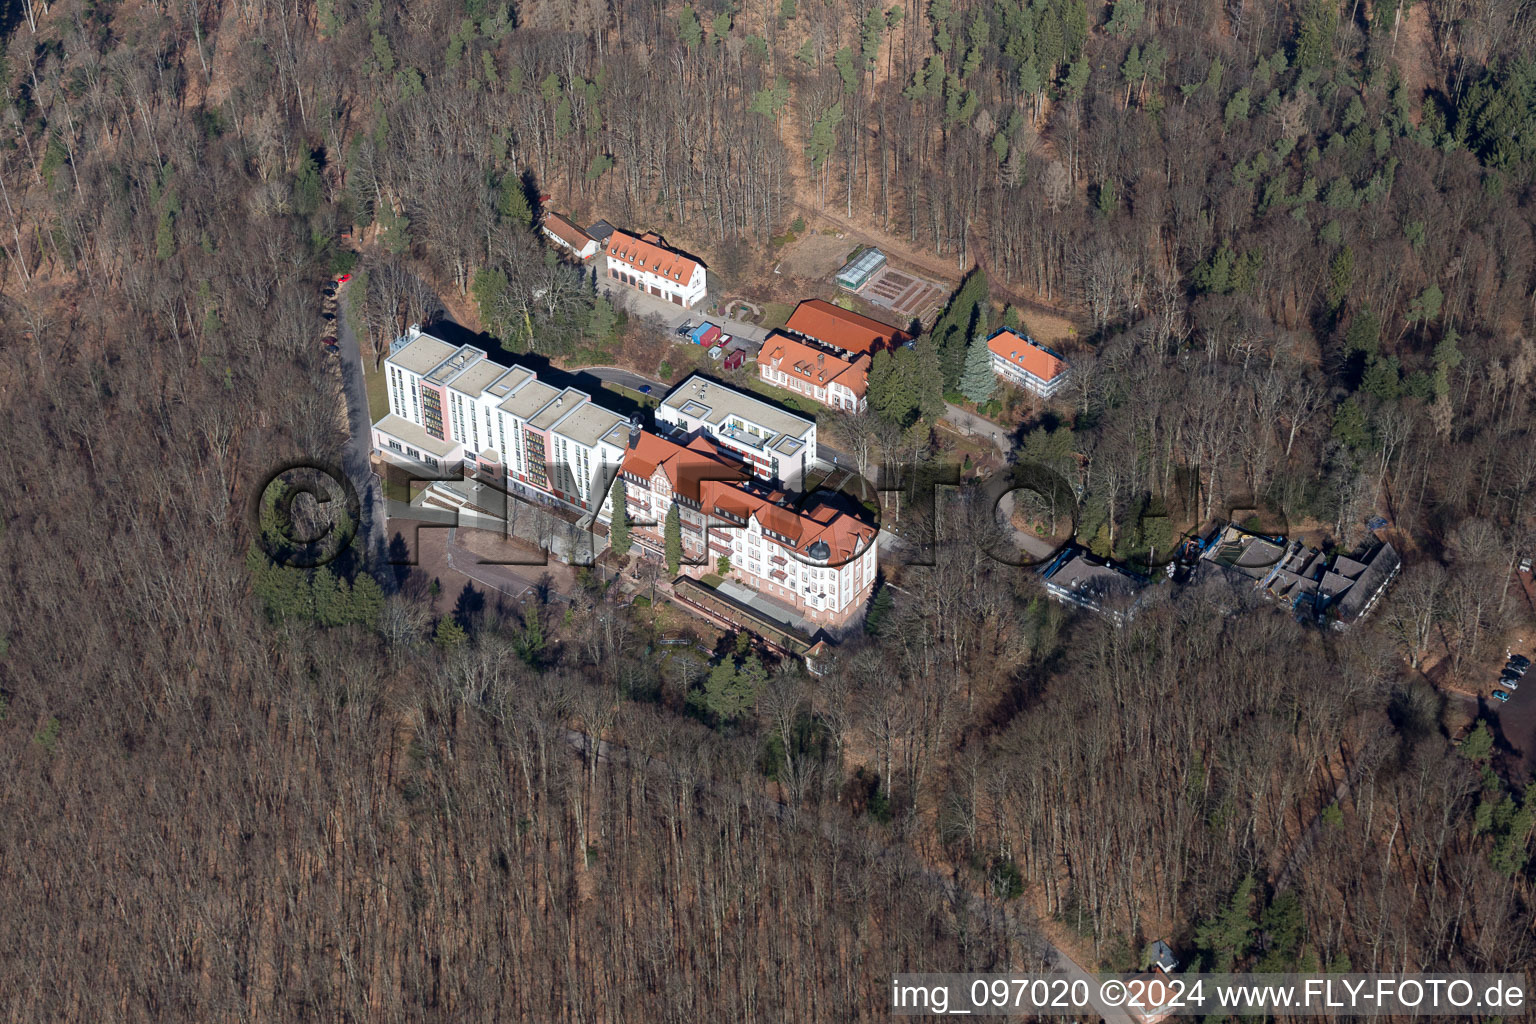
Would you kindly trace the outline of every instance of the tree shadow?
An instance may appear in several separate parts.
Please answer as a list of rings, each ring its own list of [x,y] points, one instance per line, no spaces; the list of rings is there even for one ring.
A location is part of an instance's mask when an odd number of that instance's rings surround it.
[[[453,617],[466,631],[474,632],[478,627],[487,605],[485,594],[466,582],[458,596],[453,611]]]

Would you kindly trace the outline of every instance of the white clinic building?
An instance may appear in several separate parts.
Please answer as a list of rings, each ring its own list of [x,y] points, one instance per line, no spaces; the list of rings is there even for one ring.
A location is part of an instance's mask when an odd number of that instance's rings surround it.
[[[654,411],[657,425],[678,437],[705,436],[740,457],[761,480],[778,482],[788,489],[797,489],[817,459],[816,421],[798,416],[768,402],[695,374],[676,387]]]
[[[595,500],[599,519],[607,519],[608,483],[616,473],[631,435],[628,419],[594,403],[585,391],[551,386],[525,367],[507,367],[488,359],[486,352],[472,346],[453,346],[414,326],[395,343],[384,365],[390,412],[373,425],[374,452],[400,465],[447,478],[462,470],[504,483],[513,492],[592,512]]]

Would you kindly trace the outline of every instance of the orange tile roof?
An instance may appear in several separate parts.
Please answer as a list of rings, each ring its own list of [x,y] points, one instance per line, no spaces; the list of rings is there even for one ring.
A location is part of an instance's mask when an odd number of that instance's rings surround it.
[[[545,215],[544,228],[570,248],[578,252],[586,246],[594,241],[585,231],[560,214],[551,212]]]
[[[1067,363],[1060,356],[1029,338],[1021,335],[1005,327],[988,339],[989,351],[1032,374],[1043,381],[1049,381],[1065,371]]]
[[[754,483],[746,468],[702,436],[683,446],[645,430],[624,456],[620,471],[647,481],[661,467],[675,491],[709,511],[718,509],[744,520],[755,516],[762,527],[789,539],[788,543],[772,538],[768,540],[804,555],[817,540],[828,544],[830,561],[834,566],[848,561],[875,539],[876,529],[836,507],[822,502],[802,510],[776,504],[787,497],[784,491],[766,491]]]
[[[726,457],[718,448],[702,437],[696,438],[685,447],[647,431],[642,431],[633,447],[626,450],[621,465],[621,472],[649,481],[658,467],[662,468],[674,491],[693,501],[700,501],[700,482],[709,479],[747,480],[750,475],[739,461]]]
[[[675,251],[658,244],[660,237],[649,233],[643,240],[621,231],[615,230],[609,239],[607,250],[609,257],[636,269],[658,274],[674,281],[686,283],[690,281],[698,264],[693,260]]]
[[[829,385],[835,381],[850,389],[856,396],[862,397],[866,390],[870,360],[867,355],[861,355],[848,359],[778,331],[770,334],[760,350],[757,359],[760,366],[773,366],[774,361],[778,360],[778,370],[820,386]]]
[[[817,339],[826,344],[857,354],[870,354],[884,348],[898,346],[911,338],[907,333],[886,323],[840,308],[822,299],[810,299],[800,303],[786,323],[786,330]]]
[[[874,541],[876,529],[832,505],[821,503],[799,510],[778,505],[767,497],[731,483],[708,481],[701,486],[702,503],[707,510],[717,508],[743,519],[755,516],[762,527],[790,540],[786,543],[773,538],[766,539],[804,555],[818,541],[826,542],[829,550],[828,560],[834,565],[846,563],[862,550],[860,546]]]

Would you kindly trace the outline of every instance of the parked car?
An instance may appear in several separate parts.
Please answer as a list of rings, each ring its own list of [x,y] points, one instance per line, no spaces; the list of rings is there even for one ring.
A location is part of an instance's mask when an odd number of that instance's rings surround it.
[[[1523,573],[1530,573],[1532,570],[1532,559],[1528,556],[1522,558],[1519,564],[1519,570]]]
[[[1500,689],[1496,689],[1492,691],[1491,696],[1495,700],[1502,702],[1508,702],[1510,698],[1510,694],[1504,690]]]
[[[1514,692],[1518,690],[1518,679],[1501,679],[1501,686],[1505,688],[1510,692]]]
[[[694,326],[693,322],[690,320],[685,322],[674,330],[675,335],[681,337],[687,337]]]
[[[1531,664],[1530,658],[1522,655],[1514,654],[1509,657],[1508,662],[1509,666],[1519,668],[1524,671],[1529,668]]]
[[[324,346],[326,353],[330,355],[337,355],[339,352],[339,347],[333,340]]]
[[[1523,665],[1510,661],[1503,669],[1504,674],[1511,674],[1517,676],[1523,676],[1528,670],[1528,665]]]
[[[336,280],[337,287],[343,286],[351,280],[353,275],[350,273],[340,275]]]
[[[638,389],[640,394],[644,395],[648,395],[651,393],[652,389],[650,385],[643,385]]]

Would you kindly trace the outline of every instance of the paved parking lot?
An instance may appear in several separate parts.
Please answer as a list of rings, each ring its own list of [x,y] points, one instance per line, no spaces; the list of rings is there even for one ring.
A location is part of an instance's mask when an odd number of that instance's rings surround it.
[[[769,332],[760,326],[725,317],[708,315],[700,309],[684,309],[670,302],[626,288],[605,287],[605,292],[616,304],[620,304],[633,315],[659,317],[666,325],[669,333],[685,323],[697,324],[706,320],[721,327],[722,332],[742,341],[754,356]]]

